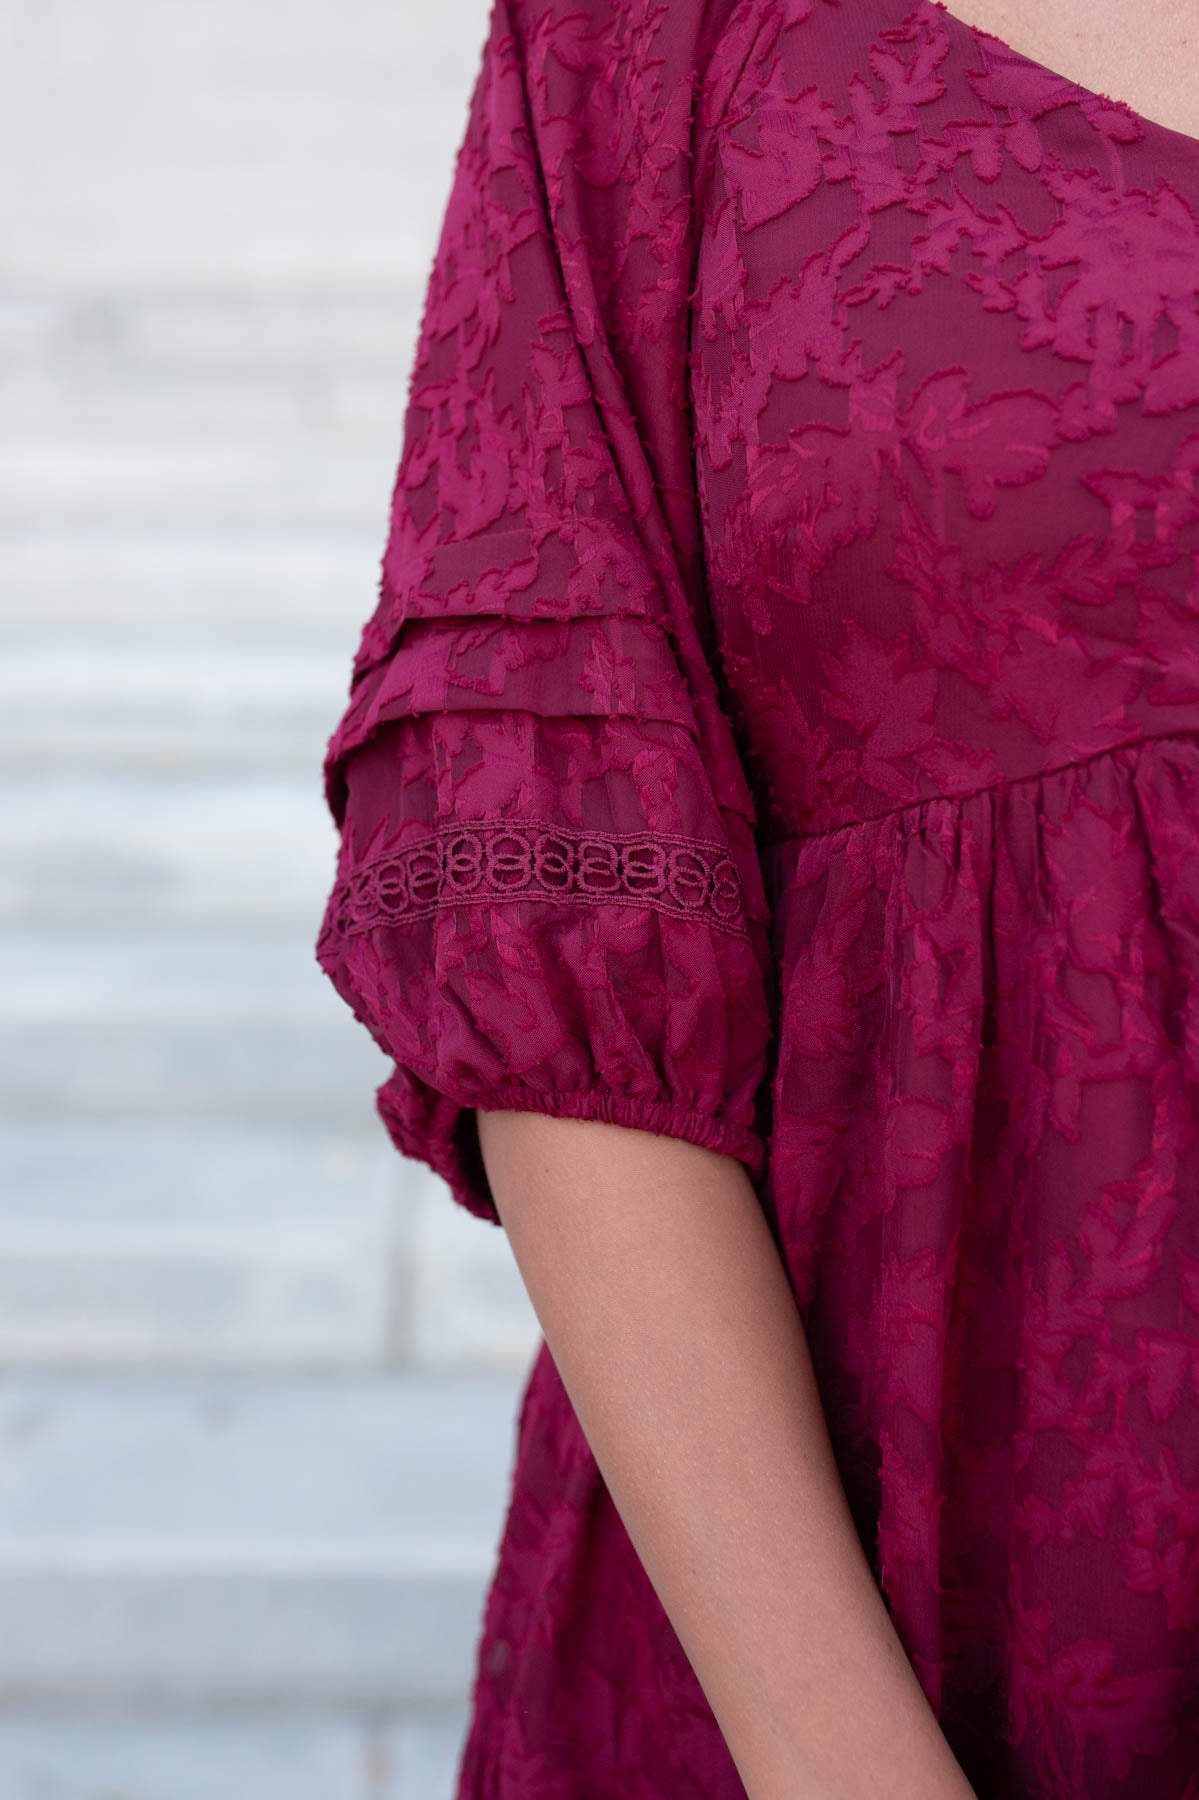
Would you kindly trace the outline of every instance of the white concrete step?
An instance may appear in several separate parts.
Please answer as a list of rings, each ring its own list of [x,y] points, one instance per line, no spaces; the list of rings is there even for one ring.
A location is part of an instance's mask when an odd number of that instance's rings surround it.
[[[431,1171],[398,1157],[380,1126],[363,1135],[314,1130],[299,1121],[273,1129],[235,1128],[214,1120],[190,1128],[66,1120],[49,1129],[0,1124],[0,1362],[11,1368],[108,1366],[344,1369],[397,1366],[516,1369],[530,1359],[539,1330],[504,1233],[464,1213]]]
[[[335,654],[326,640],[308,645],[295,633],[274,643],[230,644],[204,639],[156,641],[107,635],[90,638],[75,636],[55,642],[42,637],[8,646],[0,663],[0,762],[18,761],[34,769],[130,765],[167,771],[222,767],[241,774],[287,765],[306,774],[309,793],[319,793],[321,763],[328,739],[346,703],[354,647]]]
[[[515,1415],[524,1375],[254,1379],[241,1371],[236,1377],[8,1375],[0,1390],[0,1703],[105,1705],[314,1703],[327,1706],[454,1704],[465,1698],[483,1597],[501,1527],[515,1445]]]
[[[0,1717],[0,1800],[206,1800],[451,1800],[467,1723],[466,1707],[426,1709],[422,1715],[391,1720],[318,1708],[245,1714],[244,1709],[169,1711],[111,1716],[40,1709],[29,1717]]]
[[[233,1231],[245,1226],[281,1234],[293,1229],[317,1232],[341,1223],[349,1232],[385,1231],[402,1159],[373,1128],[364,1133],[308,1126],[301,1117],[282,1126],[222,1127],[212,1119],[201,1130],[148,1119],[131,1131],[126,1124],[83,1121],[64,1115],[52,1135],[35,1125],[0,1120],[0,1230],[60,1227],[85,1233],[161,1229]]]
[[[407,1289],[413,1210],[401,1203],[401,1168],[386,1138],[362,1139],[326,1131],[176,1130],[152,1125],[136,1130],[62,1122],[53,1133],[12,1124],[0,1129],[0,1362],[13,1366],[198,1365],[369,1367],[408,1355],[411,1320],[395,1316],[395,1302]]]
[[[181,528],[186,531],[285,530],[294,520],[307,535],[315,530],[377,534],[386,517],[395,469],[389,438],[366,439],[360,432],[309,427],[306,432],[215,430],[181,435],[165,426],[158,432],[110,433],[100,424],[92,428],[7,432],[0,440],[0,534],[58,531],[68,537],[77,529]]]
[[[95,1117],[217,1124],[298,1120],[362,1129],[374,1118],[374,1090],[392,1066],[352,1016],[314,960],[317,919],[309,932],[274,929],[236,935],[161,928],[133,931],[10,931],[0,936],[0,1093],[9,1116],[58,1122],[65,1112]]]
[[[39,638],[164,643],[199,638],[213,648],[227,643],[275,646],[326,644],[332,664],[348,667],[360,627],[374,610],[387,522],[385,503],[370,526],[347,530],[315,529],[303,518],[292,518],[276,529],[247,526],[215,535],[199,526],[136,527],[102,517],[72,531],[69,541],[51,527],[40,533],[21,529],[0,537],[0,639],[5,646],[30,644]]]
[[[336,833],[319,788],[319,770],[241,773],[231,765],[218,777],[147,776],[137,768],[104,768],[99,750],[85,758],[93,773],[70,769],[0,781],[0,921],[88,927],[103,924],[193,923],[204,927],[278,924],[304,929],[319,915],[336,873]],[[203,734],[196,728],[196,758],[204,755]]]
[[[103,432],[109,441],[144,436],[203,434],[228,439],[249,432],[287,437],[300,430],[350,434],[380,449],[390,444],[400,422],[432,250],[402,285],[342,295],[240,292],[158,292],[111,288],[80,295],[38,291],[0,296],[0,413],[6,433]]]
[[[101,12],[80,7],[22,8],[0,19],[0,159],[35,172],[35,179],[6,183],[0,198],[0,238],[6,246],[6,285],[93,288],[98,282],[177,283],[220,288],[249,281],[343,292],[410,269],[415,238],[426,242],[454,147],[465,125],[467,100],[485,34],[486,0],[459,0],[415,24],[410,10],[378,6],[377,0],[300,0],[288,9],[285,28],[270,0],[189,8],[157,8],[148,0],[110,0]]]

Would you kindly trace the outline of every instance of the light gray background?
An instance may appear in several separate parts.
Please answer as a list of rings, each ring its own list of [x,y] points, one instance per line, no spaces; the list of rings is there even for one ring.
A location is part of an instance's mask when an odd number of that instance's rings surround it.
[[[538,1335],[503,1233],[455,1208],[442,1184],[392,1151],[372,1106],[386,1064],[317,969],[312,952],[335,853],[318,770],[375,590],[420,307],[486,28],[487,1],[288,0],[0,0],[0,993],[0,1800],[446,1800],[457,1760],[481,1602],[507,1495],[516,1403]]]

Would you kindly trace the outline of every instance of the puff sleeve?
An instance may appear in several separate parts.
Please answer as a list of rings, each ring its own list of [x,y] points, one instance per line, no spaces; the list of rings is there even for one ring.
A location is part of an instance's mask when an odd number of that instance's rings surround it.
[[[375,1103],[396,1148],[434,1169],[468,1211],[499,1223],[478,1145],[475,1111],[511,1108],[602,1120],[685,1139],[741,1159],[755,1180],[764,1173],[764,1088],[772,1031],[769,925],[751,794],[722,696],[705,589],[690,434],[687,364],[704,39],[718,10],[694,0],[494,0],[422,313],[375,610],[355,654],[347,707],[328,744],[323,781],[341,847],[315,954],[323,971],[395,1065]]]

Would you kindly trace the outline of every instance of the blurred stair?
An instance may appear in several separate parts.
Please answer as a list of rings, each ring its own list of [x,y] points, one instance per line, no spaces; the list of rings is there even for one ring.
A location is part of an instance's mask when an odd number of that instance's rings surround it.
[[[319,770],[376,586],[424,286],[485,31],[486,3],[407,12],[368,0],[297,0],[283,19],[266,0],[215,0],[200,10],[67,0],[0,21],[5,85],[0,147],[32,176],[0,193],[6,281],[0,312],[0,1286],[0,1800],[449,1800],[484,1589],[507,1495],[517,1399],[539,1334],[503,1234],[454,1207],[440,1182],[393,1152],[373,1105],[387,1063],[317,969],[313,949],[336,852]]]

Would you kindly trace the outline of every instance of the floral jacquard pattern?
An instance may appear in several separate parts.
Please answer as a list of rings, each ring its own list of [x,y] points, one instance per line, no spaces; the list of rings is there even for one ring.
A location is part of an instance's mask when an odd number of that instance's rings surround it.
[[[980,1800],[1199,1800],[1199,142],[1050,70],[928,0],[495,0],[425,307],[379,591],[325,770],[342,849],[317,952],[332,980],[396,1063],[378,1104],[397,1147],[443,1173],[456,1200],[495,1221],[471,1109],[510,1106],[598,1118],[683,1137],[742,1159],[771,1222],[801,1311],[854,1521],[913,1667]],[[625,1532],[544,1344],[522,1398],[510,1499],[482,1627],[456,1800],[743,1800],[743,1788],[702,1691]]]
[[[700,11],[649,56],[623,16],[496,3],[425,300],[376,610],[361,634],[348,707],[328,747],[325,790],[342,835],[339,866],[317,949],[324,970],[396,1065],[377,1102],[396,1147],[434,1167],[469,1211],[499,1223],[473,1128],[478,1107],[538,1110],[668,1133],[741,1158],[756,1178],[765,1170],[764,1077],[771,1038],[768,918],[750,795],[713,672],[686,408],[686,327],[694,229],[683,124],[696,71]],[[611,76],[598,90],[587,77],[598,64]]]

